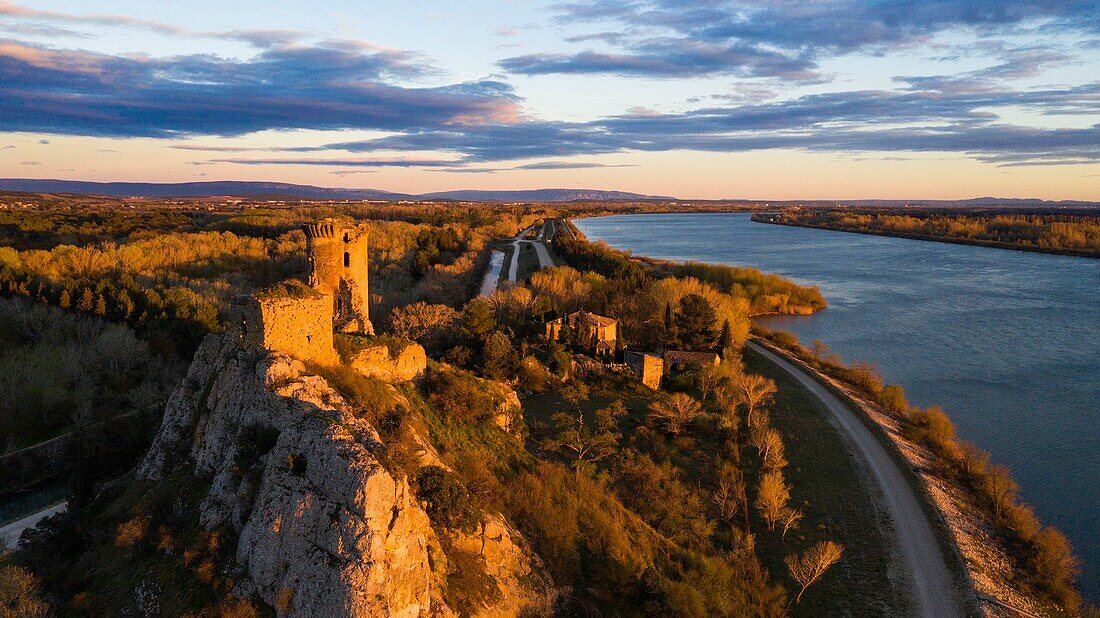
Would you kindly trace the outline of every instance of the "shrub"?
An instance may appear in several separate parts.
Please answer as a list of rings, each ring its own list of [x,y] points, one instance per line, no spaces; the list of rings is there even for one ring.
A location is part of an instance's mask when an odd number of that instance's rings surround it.
[[[40,597],[38,581],[31,572],[24,568],[16,566],[1,566],[0,571],[0,618],[32,618],[49,615],[49,605]]]
[[[468,532],[474,530],[478,519],[472,507],[470,496],[464,484],[450,471],[439,466],[427,466],[420,469],[415,478],[416,495],[425,505],[425,510],[433,522],[447,529],[461,529]]]
[[[891,384],[883,387],[878,396],[878,403],[889,412],[901,417],[907,416],[909,409],[909,405],[902,387],[898,385]]]
[[[488,383],[462,371],[454,370],[432,370],[423,382],[423,387],[433,408],[448,417],[468,422],[476,422],[489,418],[495,414],[497,406],[501,403],[500,398],[487,387]]]

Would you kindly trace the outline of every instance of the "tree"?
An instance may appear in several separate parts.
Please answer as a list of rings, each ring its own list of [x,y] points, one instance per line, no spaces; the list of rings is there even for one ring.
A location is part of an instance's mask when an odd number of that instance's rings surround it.
[[[435,465],[422,467],[416,475],[416,496],[426,504],[425,511],[434,522],[448,529],[461,529],[470,533],[475,529],[477,517],[472,507],[471,498],[466,488],[454,474],[445,468]]]
[[[484,352],[484,366],[485,376],[494,379],[500,379],[514,374],[515,369],[518,359],[509,339],[505,334],[499,331],[495,331],[485,339]]]
[[[1000,522],[1005,509],[1014,502],[1019,487],[1012,478],[1008,469],[1000,465],[991,465],[982,479],[982,486],[993,507],[996,521]]]
[[[553,415],[551,419],[555,427],[555,433],[543,440],[541,445],[543,449],[561,453],[572,459],[574,472],[578,477],[584,472],[591,470],[595,463],[616,453],[620,437],[617,420],[626,414],[625,408],[619,400],[606,407],[596,411],[594,424],[586,420],[582,409],[578,408],[576,415],[559,412]]]
[[[740,515],[744,514],[745,529],[747,533],[749,527],[747,489],[741,470],[731,465],[720,465],[718,473],[719,479],[718,488],[711,497],[720,518],[730,526],[731,541],[737,538],[734,525],[734,519]]]
[[[740,395],[740,401],[747,406],[746,421],[750,426],[754,426],[754,413],[758,407],[765,404],[778,392],[775,382],[760,375],[743,373],[734,378],[734,383]]]
[[[783,541],[788,531],[797,527],[803,518],[804,514],[801,509],[788,508],[783,509],[780,514],[779,521],[783,528],[781,538]]]
[[[91,288],[84,288],[78,301],[77,308],[80,312],[89,313],[93,312],[95,305],[95,299]]]
[[[692,293],[686,295],[680,299],[679,308],[674,318],[674,324],[677,338],[680,344],[684,349],[701,351],[712,350],[715,345],[717,334],[717,320],[715,312],[709,301],[701,295]]]
[[[449,306],[441,304],[430,304],[423,302],[417,302],[412,304],[395,308],[390,314],[390,326],[394,335],[406,339],[412,340],[424,344],[437,338],[439,333],[452,324],[458,317],[457,312]]]
[[[757,498],[754,504],[767,524],[769,531],[773,531],[787,505],[790,496],[789,492],[790,488],[785,482],[781,470],[775,469],[765,472],[760,478]]]
[[[778,431],[769,427],[756,427],[751,432],[749,437],[761,456],[764,469],[778,469],[784,467],[788,463],[785,457],[785,449],[781,436]]]
[[[666,346],[672,346],[676,339],[673,318],[673,312],[671,304],[666,302],[665,306],[663,323],[664,329],[664,342]]]
[[[674,393],[655,400],[649,405],[649,419],[664,425],[669,433],[678,434],[697,417],[703,412],[701,404],[691,396],[683,393]]]
[[[482,299],[475,299],[466,305],[463,312],[462,321],[462,330],[464,335],[471,340],[480,341],[489,335],[496,327],[496,322],[488,302]]]
[[[16,566],[2,566],[0,570],[0,618],[30,618],[49,615],[49,605],[40,598],[37,580],[31,572],[24,568]]]
[[[728,318],[723,320],[717,346],[718,352],[724,359],[735,354],[734,345],[731,326]]]
[[[965,476],[970,477],[983,474],[987,469],[989,462],[989,455],[984,451],[975,445],[969,442],[963,441],[959,443],[958,456],[958,462]]]
[[[823,541],[815,544],[800,556],[793,554],[786,556],[785,562],[792,577],[801,587],[800,591],[796,597],[795,604],[800,603],[801,597],[808,587],[818,579],[834,564],[841,558],[843,551],[843,545],[830,541]]]
[[[724,372],[721,366],[706,365],[699,370],[697,376],[697,380],[701,393],[702,399],[705,401],[711,392],[715,391],[721,380],[725,377]]]

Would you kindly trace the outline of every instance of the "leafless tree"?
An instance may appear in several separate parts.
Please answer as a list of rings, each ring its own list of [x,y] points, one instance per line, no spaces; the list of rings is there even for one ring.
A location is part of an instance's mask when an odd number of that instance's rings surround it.
[[[781,539],[785,541],[785,537],[789,530],[797,528],[803,518],[804,514],[801,509],[795,509],[787,507],[782,510],[779,517],[779,522],[783,527]]]
[[[436,333],[450,325],[458,316],[457,312],[446,305],[417,302],[406,306],[395,308],[390,315],[390,323],[393,333],[399,337],[424,343]]]
[[[759,452],[763,461],[764,469],[778,469],[786,466],[788,462],[785,457],[785,447],[779,432],[769,427],[758,427],[750,433],[750,439]]]
[[[733,521],[744,513],[745,528],[748,532],[748,504],[746,488],[743,476],[738,468],[728,465],[723,465],[719,471],[719,485],[712,498],[714,504],[720,518],[730,526],[731,540],[737,539],[736,528]]]
[[[756,410],[767,403],[778,391],[774,381],[759,375],[743,373],[735,377],[735,385],[739,392],[741,402],[745,404],[747,410],[746,417],[747,422],[751,427],[755,421],[754,415]]]
[[[843,545],[832,541],[823,541],[815,544],[800,556],[793,554],[786,556],[785,562],[792,577],[801,587],[800,591],[796,597],[795,604],[800,603],[801,597],[808,587],[818,579],[834,564],[840,560],[843,552]]]
[[[664,425],[671,434],[678,434],[697,417],[703,412],[701,404],[691,396],[683,393],[675,393],[653,401],[650,405],[649,418]]]

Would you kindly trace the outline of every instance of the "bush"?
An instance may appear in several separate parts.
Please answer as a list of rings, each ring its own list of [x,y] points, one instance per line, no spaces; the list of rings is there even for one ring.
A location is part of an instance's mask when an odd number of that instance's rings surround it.
[[[31,618],[49,615],[49,605],[40,597],[38,581],[30,571],[21,567],[4,565],[0,569],[0,618]]]
[[[476,528],[477,517],[472,506],[470,495],[465,486],[452,472],[439,466],[427,466],[420,469],[415,478],[416,492],[418,499],[425,503],[425,510],[433,522],[447,529],[459,529],[470,532]]]
[[[878,396],[878,403],[889,412],[895,415],[903,418],[907,416],[909,409],[909,405],[902,387],[898,385],[891,384],[883,387]]]
[[[497,407],[502,401],[487,387],[488,383],[468,373],[456,370],[431,370],[423,383],[423,389],[428,395],[428,401],[434,409],[448,417],[468,422],[479,422],[495,415]]]

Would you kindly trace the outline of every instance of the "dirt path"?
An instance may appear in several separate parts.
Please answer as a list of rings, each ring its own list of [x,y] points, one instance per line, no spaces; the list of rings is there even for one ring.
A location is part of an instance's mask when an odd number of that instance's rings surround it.
[[[747,346],[789,374],[813,395],[820,400],[836,420],[846,439],[856,450],[881,492],[876,498],[882,501],[892,520],[893,532],[913,589],[912,594],[922,617],[935,618],[967,615],[966,606],[959,597],[957,584],[952,580],[951,570],[919,498],[886,448],[846,404],[828,389],[804,371],[782,357],[754,342],[747,342]]]

